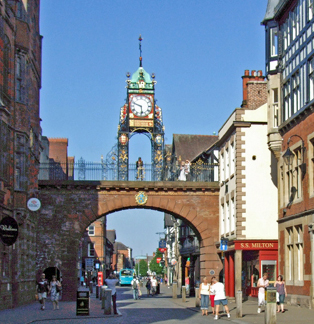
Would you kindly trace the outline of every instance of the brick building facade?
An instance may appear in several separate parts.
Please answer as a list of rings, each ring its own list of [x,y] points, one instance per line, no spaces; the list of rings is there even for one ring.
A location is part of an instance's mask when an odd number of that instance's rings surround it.
[[[39,111],[39,93],[41,85],[41,46],[42,38],[39,33],[39,0],[24,1],[20,0],[0,0],[0,7],[0,220],[7,216],[13,217],[17,221],[19,234],[16,243],[12,246],[6,246],[0,242],[0,309],[13,307],[29,302],[33,300],[36,276],[35,272],[36,242],[35,230],[37,221],[35,212],[30,212],[27,208],[27,202],[29,198],[37,196],[38,192],[37,180],[40,150],[40,143],[41,133]]]
[[[314,31],[314,9],[312,0],[269,0],[263,22],[265,26],[266,44],[266,73],[268,80],[268,145],[277,158],[278,168],[278,221],[279,243],[279,271],[284,277],[286,284],[288,296],[288,303],[314,308],[314,263],[313,259],[314,247],[314,127],[314,83],[313,79],[314,63],[314,50],[313,45]],[[283,158],[290,156],[289,162]]]

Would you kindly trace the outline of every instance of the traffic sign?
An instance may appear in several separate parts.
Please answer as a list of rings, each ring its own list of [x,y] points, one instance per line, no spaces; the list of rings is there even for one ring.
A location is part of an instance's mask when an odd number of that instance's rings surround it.
[[[167,248],[159,248],[159,250],[161,253],[165,253],[167,250]]]
[[[220,244],[220,250],[223,251],[227,251],[228,247],[228,239],[226,238],[222,238]]]
[[[156,257],[156,262],[159,264],[162,259],[159,257],[157,259]]]

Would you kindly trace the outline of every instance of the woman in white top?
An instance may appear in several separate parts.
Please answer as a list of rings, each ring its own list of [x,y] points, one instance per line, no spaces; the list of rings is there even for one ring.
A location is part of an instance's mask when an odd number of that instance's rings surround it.
[[[203,281],[200,285],[199,290],[199,297],[201,300],[201,305],[202,315],[208,315],[209,299],[209,295],[210,285],[207,281],[207,278],[205,277],[204,276]]]

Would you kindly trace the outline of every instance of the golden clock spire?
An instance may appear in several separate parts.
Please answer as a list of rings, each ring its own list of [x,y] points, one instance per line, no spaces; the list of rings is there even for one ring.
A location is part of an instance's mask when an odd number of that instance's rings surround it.
[[[139,60],[140,62],[139,61],[140,65],[138,66],[142,67],[142,53],[141,44],[142,40],[141,33],[138,40],[139,40],[139,45],[140,55]]]

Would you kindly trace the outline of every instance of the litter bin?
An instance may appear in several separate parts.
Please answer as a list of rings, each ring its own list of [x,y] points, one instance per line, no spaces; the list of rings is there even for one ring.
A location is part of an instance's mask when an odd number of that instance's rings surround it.
[[[89,315],[89,291],[77,291],[76,311],[76,315]]]

